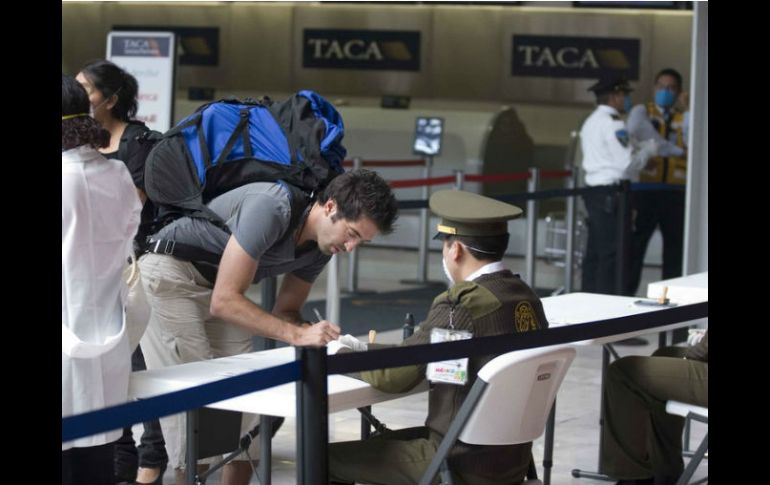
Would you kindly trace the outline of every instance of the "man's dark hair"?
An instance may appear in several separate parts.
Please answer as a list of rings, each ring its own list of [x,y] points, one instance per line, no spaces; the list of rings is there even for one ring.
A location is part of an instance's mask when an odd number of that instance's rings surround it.
[[[72,77],[62,74],[62,117],[70,115],[78,115],[78,116],[62,120],[62,150],[68,150],[83,145],[89,145],[96,149],[108,146],[110,138],[109,132],[101,127],[92,117],[88,115],[90,105],[87,93],[80,83]]]
[[[319,196],[318,201],[321,205],[332,199],[336,202],[338,211],[337,218],[343,218],[349,221],[358,221],[362,215],[372,220],[381,234],[390,234],[393,230],[393,224],[398,216],[398,206],[389,184],[376,173],[365,169],[359,169],[346,172],[334,178]]]
[[[138,83],[135,77],[110,61],[104,60],[96,60],[86,64],[80,71],[93,86],[97,90],[107,99],[116,94],[119,99],[110,111],[112,116],[123,121],[128,121],[135,117],[138,107],[137,97],[138,93]]]
[[[510,234],[494,236],[458,236],[446,234],[441,238],[449,244],[454,241],[458,241],[465,245],[471,255],[477,260],[494,262],[501,261],[508,246]]]
[[[659,79],[659,78],[665,75],[673,77],[676,80],[678,89],[681,91],[682,87],[682,77],[680,73],[676,70],[672,68],[665,68],[658,73],[655,78],[655,84]]]

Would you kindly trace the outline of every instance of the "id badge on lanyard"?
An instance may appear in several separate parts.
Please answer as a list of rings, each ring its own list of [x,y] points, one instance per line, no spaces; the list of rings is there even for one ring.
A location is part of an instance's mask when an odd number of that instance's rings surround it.
[[[427,365],[426,376],[429,381],[435,383],[446,383],[450,384],[463,385],[467,382],[468,376],[468,358],[457,359],[430,363]],[[434,343],[448,342],[468,339],[472,338],[472,333],[467,331],[439,328],[431,329],[430,342]]]

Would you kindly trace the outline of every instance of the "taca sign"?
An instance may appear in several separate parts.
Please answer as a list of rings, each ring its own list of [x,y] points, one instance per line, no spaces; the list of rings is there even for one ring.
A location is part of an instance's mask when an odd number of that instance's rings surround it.
[[[303,39],[303,68],[309,68],[403,70],[417,71],[420,67],[420,32],[414,31],[333,30],[305,29]]]
[[[622,72],[629,80],[639,80],[640,39],[546,36],[513,35],[511,71],[512,76],[532,76],[566,78],[580,78],[593,79]]]

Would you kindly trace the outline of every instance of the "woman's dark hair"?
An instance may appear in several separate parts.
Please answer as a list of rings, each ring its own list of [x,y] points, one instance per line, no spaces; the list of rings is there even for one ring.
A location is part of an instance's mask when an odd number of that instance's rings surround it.
[[[398,204],[388,183],[374,172],[364,169],[359,169],[346,172],[334,178],[319,196],[318,203],[323,204],[331,198],[336,202],[338,212],[336,219],[343,218],[349,221],[356,221],[363,216],[368,217],[374,223],[381,234],[390,234],[393,230],[393,224],[398,216]]]
[[[89,114],[90,104],[87,93],[81,84],[73,77],[62,74],[62,117],[77,115],[73,117],[62,120],[62,150],[67,150],[88,144],[94,148],[100,148],[108,146],[110,138],[109,132],[101,127]]]
[[[127,122],[135,117],[138,107],[137,99],[138,91],[138,84],[135,77],[110,61],[104,60],[96,60],[86,64],[80,71],[97,91],[99,91],[106,100],[113,95],[117,95],[118,101],[110,111],[113,117]]]

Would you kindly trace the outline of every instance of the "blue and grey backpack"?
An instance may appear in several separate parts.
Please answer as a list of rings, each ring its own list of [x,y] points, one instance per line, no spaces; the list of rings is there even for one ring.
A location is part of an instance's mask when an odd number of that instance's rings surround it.
[[[205,206],[214,197],[245,184],[260,181],[283,181],[292,193],[292,228],[316,193],[343,171],[342,163],[347,150],[340,144],[344,134],[343,120],[332,104],[314,91],[303,90],[281,102],[275,102],[266,97],[259,101],[227,99],[204,104],[168,132],[155,144],[146,161],[145,172],[145,192],[158,208],[152,232],[180,217],[186,216],[204,218],[226,230],[225,222]]]

